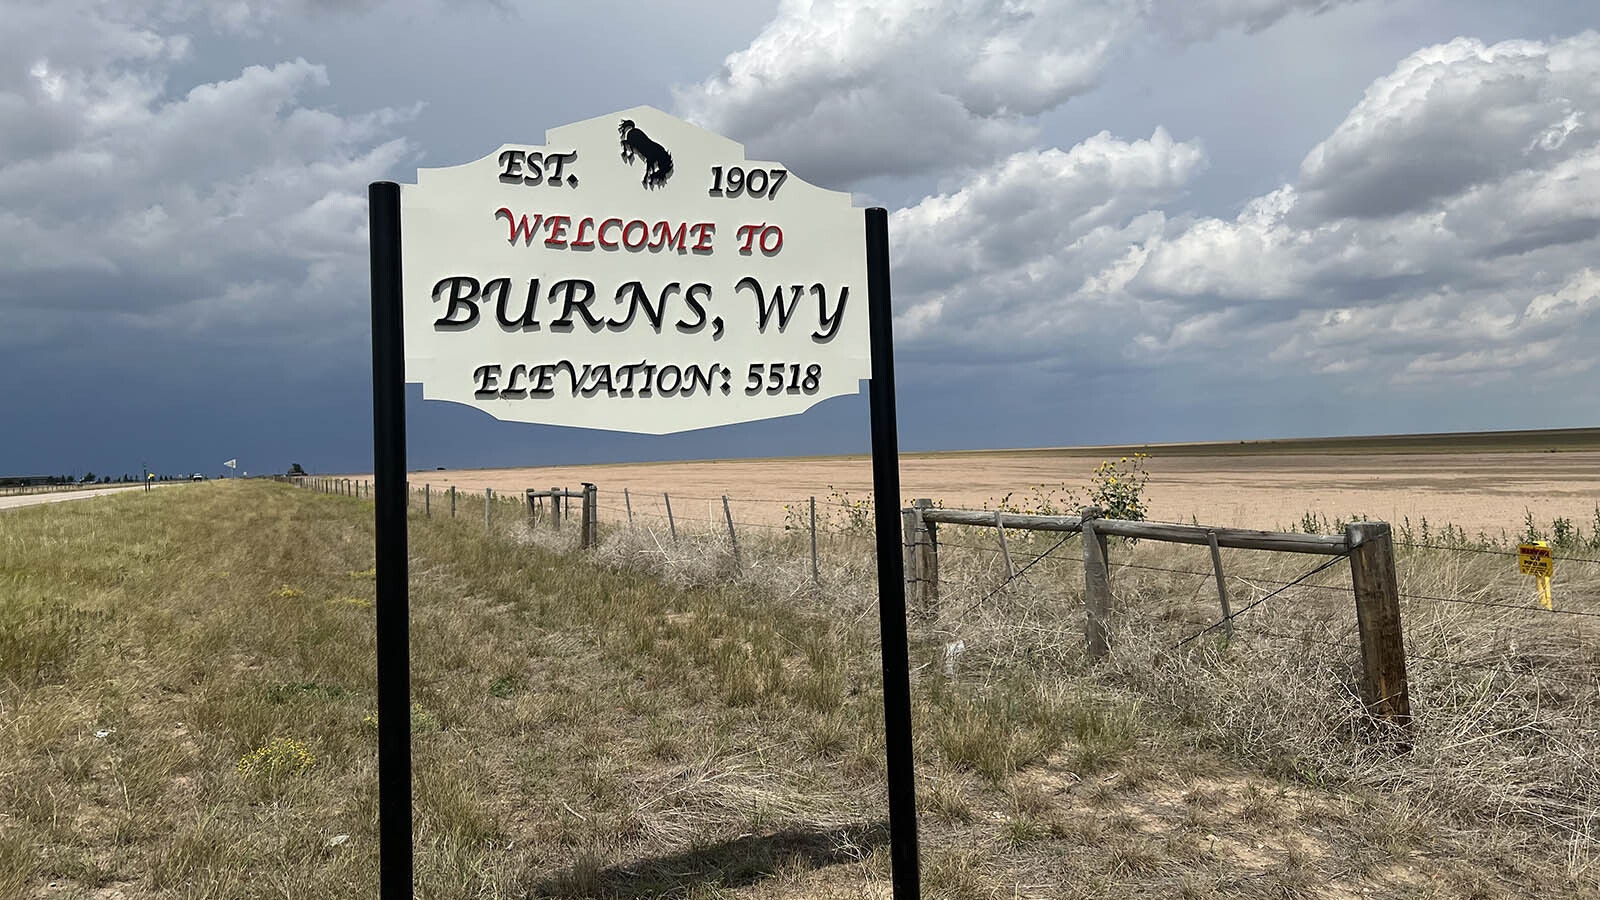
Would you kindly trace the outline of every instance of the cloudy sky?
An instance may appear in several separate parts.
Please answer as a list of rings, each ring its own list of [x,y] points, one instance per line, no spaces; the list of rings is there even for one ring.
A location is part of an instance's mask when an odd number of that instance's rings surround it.
[[[929,449],[1600,425],[1596,362],[1600,323],[1600,5],[1581,0],[881,0],[877,2],[483,3],[355,0],[4,0],[0,23],[0,473],[214,471],[230,456],[252,471],[367,469],[371,460],[365,185],[475,159],[505,142],[541,144],[545,129],[644,103],[744,142],[753,158],[781,160],[799,177],[890,209],[902,446]],[[500,423],[465,407],[422,402],[415,388],[408,413],[413,468],[860,451],[868,447],[865,397],[835,398],[801,417],[659,438]]]

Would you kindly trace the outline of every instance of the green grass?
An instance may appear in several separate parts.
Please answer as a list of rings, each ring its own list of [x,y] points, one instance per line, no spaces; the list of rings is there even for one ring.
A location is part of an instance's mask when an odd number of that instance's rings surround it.
[[[515,503],[500,504],[488,533],[480,515],[411,519],[415,814],[418,897],[884,897],[888,883],[879,666],[868,563],[841,558],[820,593],[797,592],[775,545],[747,547],[745,576],[735,579],[709,546],[635,565],[623,534],[586,559],[552,536],[526,534]],[[371,503],[257,482],[232,482],[5,512],[0,526],[0,897],[344,898],[374,894],[377,868]],[[956,675],[940,675],[948,621],[915,629],[913,687],[927,896],[1310,896],[1337,879],[1390,896],[1590,895],[1594,885],[1581,854],[1560,860],[1508,829],[1463,832],[1436,808],[1349,781],[1317,787],[1273,769],[1248,734],[1229,742],[1216,719],[1184,719],[1224,694],[1196,689],[1186,708],[1157,676],[1085,669],[1068,638],[1024,644],[998,630],[972,629]],[[1013,620],[1038,626],[1046,609],[1074,618],[1059,598],[1011,597]]]

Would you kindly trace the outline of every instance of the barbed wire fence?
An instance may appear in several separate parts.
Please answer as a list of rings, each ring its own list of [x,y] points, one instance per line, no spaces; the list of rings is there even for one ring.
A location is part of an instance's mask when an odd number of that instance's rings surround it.
[[[1600,847],[1600,751],[1591,736],[1600,731],[1600,558],[1558,545],[1551,610],[1539,606],[1530,579],[1517,573],[1515,549],[1393,537],[1398,603],[1409,680],[1421,706],[1407,761],[1362,755],[1359,724],[1365,711],[1360,674],[1364,651],[1354,589],[1339,553],[1310,565],[1273,551],[1181,545],[1119,539],[1104,559],[1114,615],[1107,626],[1118,651],[1095,665],[1083,636],[1092,626],[1083,536],[989,525],[939,526],[936,602],[910,603],[913,632],[928,660],[915,676],[969,681],[977,691],[1019,672],[1074,671],[1173,708],[1204,708],[1203,727],[1246,753],[1346,756],[1350,777],[1389,789],[1424,779],[1478,795],[1483,806],[1558,832],[1589,849]],[[600,534],[590,558],[598,565],[636,567],[689,586],[737,583],[744,589],[808,605],[850,627],[866,627],[875,613],[873,512],[870,502],[845,495],[753,496],[628,490],[599,490],[590,507]],[[530,503],[526,496],[424,484],[411,484],[411,516],[438,519],[567,552],[579,547],[578,502],[562,507],[559,531],[549,498]],[[364,502],[372,497],[368,482],[312,477],[300,485]]]

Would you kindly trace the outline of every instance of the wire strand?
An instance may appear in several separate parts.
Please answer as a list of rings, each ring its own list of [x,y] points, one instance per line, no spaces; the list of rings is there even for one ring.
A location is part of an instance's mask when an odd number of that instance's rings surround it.
[[[1552,609],[1489,601],[1475,600],[1467,598],[1453,598],[1400,592],[1398,596],[1408,599],[1472,605],[1515,610],[1533,613],[1600,618],[1600,612],[1578,610]]]
[[[959,617],[963,619],[979,606],[998,594],[1009,585],[1020,578],[1036,565],[1048,557],[1068,541],[1078,535],[1075,533],[1067,533],[1051,547],[1010,576],[988,593],[971,604],[961,612]]]
[[[1348,552],[1336,555],[1292,581],[1263,596],[1221,620],[1178,642],[1172,649],[1177,650],[1201,636],[1225,625],[1264,602],[1298,584],[1328,569],[1348,557]]]

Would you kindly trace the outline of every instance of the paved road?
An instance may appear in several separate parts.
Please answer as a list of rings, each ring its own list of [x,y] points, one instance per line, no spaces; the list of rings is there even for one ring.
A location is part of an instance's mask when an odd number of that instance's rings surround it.
[[[0,510],[50,503],[71,501],[103,496],[114,493],[139,490],[136,485],[131,487],[110,487],[46,493],[0,496]]]

